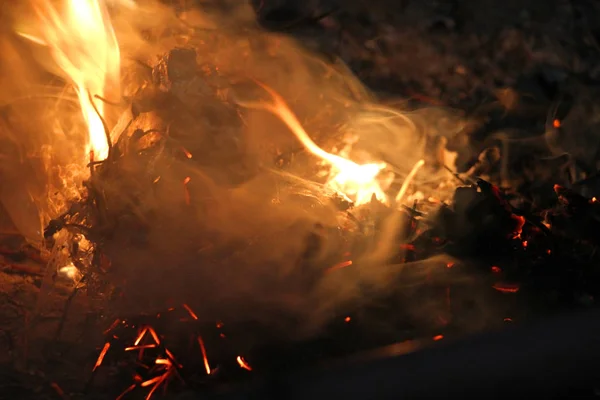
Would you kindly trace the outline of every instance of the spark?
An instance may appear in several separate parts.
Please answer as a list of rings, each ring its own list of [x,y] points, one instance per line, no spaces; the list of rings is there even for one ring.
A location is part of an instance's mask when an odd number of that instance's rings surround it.
[[[344,322],[349,323],[351,321],[351,317],[347,316],[346,318],[345,316]]]
[[[117,327],[120,321],[120,319],[115,319],[113,322],[103,333],[105,335],[107,334]]]
[[[186,304],[184,302],[183,306],[190,315],[194,320],[198,320],[198,318],[194,311]]]
[[[236,359],[240,367],[249,371],[253,371],[251,367],[245,360],[242,356],[237,356],[237,358]]]
[[[442,335],[437,335],[433,337],[433,340],[436,341],[442,340],[445,337]]]
[[[191,203],[191,198],[188,186],[188,184],[191,180],[191,178],[190,177],[186,177],[183,182],[184,190],[184,196],[186,205],[190,205]]]
[[[180,369],[182,366],[183,365],[179,364],[175,358],[175,357],[169,350],[165,348],[165,352],[169,358],[174,364],[175,362]]]
[[[155,348],[158,346],[155,344],[146,344],[148,345],[143,345],[127,347],[126,346],[125,351],[132,351],[144,349]]]
[[[145,381],[140,384],[141,387],[147,387],[158,382],[162,379],[164,374],[162,375],[161,375]]]
[[[64,398],[66,398],[64,391],[57,383],[53,382],[50,385],[55,391],[59,397]]]
[[[137,385],[135,384],[133,384],[130,386],[117,397],[116,400],[122,400],[126,394],[127,394],[136,388]]]
[[[188,159],[192,159],[192,153],[190,153],[187,149],[182,146],[181,149],[184,154]]]
[[[201,336],[198,336],[198,341],[202,354],[204,362],[205,369],[208,375],[212,374],[211,373],[211,370],[207,356],[207,353],[205,347],[204,342]]]
[[[518,285],[500,285],[496,284],[492,286],[495,290],[496,290],[503,293],[517,293],[520,289]]]
[[[103,348],[100,353],[98,358],[94,366],[92,371],[95,371],[102,363],[104,359],[104,358],[108,351],[111,345],[110,342],[106,342]]]
[[[156,332],[153,328],[149,326],[148,329],[153,339],[158,346],[160,344],[160,340]]]
[[[150,391],[146,397],[146,400],[149,400],[161,384],[172,374],[172,370],[171,369],[167,369],[167,371],[160,376],[153,379],[156,379],[153,383],[155,382],[155,384]],[[144,385],[144,383],[149,382],[147,381],[141,384]]]
[[[353,264],[352,260],[348,260],[336,264],[325,271],[328,272],[332,272],[332,271],[340,269],[345,268],[352,265]]]
[[[134,346],[138,346],[141,341],[147,332],[148,331],[148,327],[144,327],[141,331],[140,333],[136,339],[134,343]]]

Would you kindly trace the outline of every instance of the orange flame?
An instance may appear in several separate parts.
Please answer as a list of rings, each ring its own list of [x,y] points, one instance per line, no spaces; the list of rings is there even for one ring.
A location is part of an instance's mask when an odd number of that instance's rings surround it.
[[[88,142],[86,155],[92,153],[97,161],[108,157],[109,147],[102,119],[104,115],[104,104],[100,102],[92,103],[94,94],[105,98],[108,87],[118,89],[120,74],[120,52],[117,40],[109,18],[108,11],[104,0],[62,0],[60,9],[55,8],[52,1],[44,0],[34,2],[34,9],[39,19],[37,34],[19,33],[24,37],[49,48],[53,60],[65,76],[75,88],[88,132]]]
[[[310,137],[284,100],[275,90],[260,82],[255,82],[271,95],[273,102],[239,103],[248,107],[263,109],[274,114],[286,125],[309,152],[326,162],[332,167],[332,173],[327,185],[350,198],[357,205],[368,203],[374,195],[381,202],[386,202],[387,198],[377,179],[378,174],[388,165],[382,162],[377,163],[359,164],[338,155],[328,153],[317,145]]]

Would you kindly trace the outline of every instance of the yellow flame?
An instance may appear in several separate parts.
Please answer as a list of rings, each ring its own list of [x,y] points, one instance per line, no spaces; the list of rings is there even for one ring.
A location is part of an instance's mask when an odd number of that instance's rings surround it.
[[[68,278],[74,281],[78,281],[82,277],[80,272],[78,268],[74,266],[71,262],[69,264],[59,269],[59,274]]]
[[[86,154],[92,152],[96,161],[108,157],[109,147],[101,118],[104,117],[104,104],[99,101],[95,102],[97,113],[94,109],[91,97],[95,95],[106,97],[108,86],[118,89],[120,77],[120,53],[118,44],[104,0],[62,0],[60,11],[48,0],[34,1],[34,9],[39,20],[38,35],[21,33],[22,36],[35,42],[49,47],[54,61],[64,74],[75,87],[84,119],[87,125],[89,138]]]
[[[378,175],[387,165],[381,162],[377,163],[359,164],[338,155],[329,153],[322,149],[311,139],[285,101],[279,94],[269,87],[261,83],[256,82],[268,92],[273,99],[273,103],[242,104],[248,106],[253,106],[267,110],[281,119],[308,151],[331,165],[332,173],[327,185],[350,198],[357,205],[368,203],[374,197],[383,202],[387,202],[387,196],[377,180]]]

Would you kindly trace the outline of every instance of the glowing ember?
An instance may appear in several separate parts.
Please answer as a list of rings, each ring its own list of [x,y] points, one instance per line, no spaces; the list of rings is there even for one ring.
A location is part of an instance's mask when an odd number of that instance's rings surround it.
[[[109,146],[101,116],[104,117],[104,103],[92,101],[94,94],[105,98],[109,85],[118,93],[120,70],[120,51],[109,17],[105,2],[101,0],[63,0],[60,9],[55,8],[51,1],[38,1],[33,5],[39,21],[39,28],[35,34],[19,33],[24,37],[48,47],[56,64],[73,85],[77,93],[82,113],[88,129],[89,141],[86,154],[93,154],[96,160],[104,159],[108,156]]]
[[[383,202],[387,202],[387,198],[377,179],[378,175],[387,165],[382,162],[377,163],[359,164],[338,155],[328,153],[317,145],[310,137],[282,97],[271,88],[257,81],[257,83],[272,96],[273,102],[241,103],[242,105],[266,110],[280,118],[294,134],[307,150],[333,167],[327,185],[351,199],[357,205],[368,203],[374,197]]]

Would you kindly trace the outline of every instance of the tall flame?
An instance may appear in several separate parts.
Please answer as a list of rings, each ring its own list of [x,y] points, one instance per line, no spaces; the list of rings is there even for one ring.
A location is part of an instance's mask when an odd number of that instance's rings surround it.
[[[104,0],[61,0],[60,10],[56,8],[50,0],[36,0],[33,6],[39,21],[38,31],[36,35],[21,33],[25,37],[38,43],[49,47],[54,61],[75,88],[85,122],[87,126],[89,138],[86,153],[92,153],[96,160],[104,159],[108,156],[109,146],[102,121],[105,111],[103,102],[92,103],[94,95],[105,97],[109,88],[118,90],[120,78],[120,53],[118,44]]]

